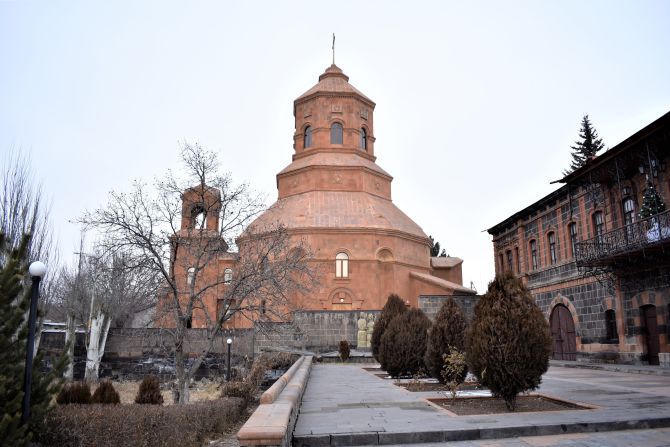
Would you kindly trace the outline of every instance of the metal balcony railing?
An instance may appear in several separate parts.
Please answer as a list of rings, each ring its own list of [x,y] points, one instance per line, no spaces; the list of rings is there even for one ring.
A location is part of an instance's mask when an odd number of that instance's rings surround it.
[[[655,247],[670,242],[670,210],[664,212],[602,234],[590,239],[575,244],[575,259],[578,266],[586,266],[605,263],[609,259],[617,256],[629,254],[649,248]]]

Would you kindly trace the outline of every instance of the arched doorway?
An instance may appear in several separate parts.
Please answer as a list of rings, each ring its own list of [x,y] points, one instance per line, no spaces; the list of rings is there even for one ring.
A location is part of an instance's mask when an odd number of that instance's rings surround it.
[[[551,314],[551,330],[553,342],[553,359],[558,360],[576,360],[576,339],[575,328],[571,313],[566,306],[560,304],[555,306]]]
[[[640,307],[641,333],[643,337],[647,359],[650,365],[659,365],[659,349],[660,347],[657,320],[656,307],[653,305],[645,305]]]

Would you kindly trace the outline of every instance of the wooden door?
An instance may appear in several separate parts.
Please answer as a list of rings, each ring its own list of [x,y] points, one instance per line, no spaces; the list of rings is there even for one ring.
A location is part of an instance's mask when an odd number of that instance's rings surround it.
[[[553,343],[553,359],[558,360],[576,360],[576,337],[574,323],[569,309],[563,305],[557,305],[553,310],[551,316],[551,328]]]
[[[657,322],[656,307],[653,305],[645,305],[640,308],[640,312],[642,332],[648,361],[650,365],[659,365],[659,352],[660,346]]]

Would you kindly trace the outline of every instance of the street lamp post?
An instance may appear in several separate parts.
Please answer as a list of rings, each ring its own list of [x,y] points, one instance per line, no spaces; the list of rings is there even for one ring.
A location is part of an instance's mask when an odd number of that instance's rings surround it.
[[[227,341],[227,371],[226,380],[230,382],[231,374],[231,352],[232,338],[228,338]]]
[[[30,416],[30,399],[32,380],[32,369],[35,333],[36,328],[37,306],[39,295],[39,282],[46,272],[46,267],[44,263],[37,261],[31,264],[29,268],[29,272],[32,278],[32,289],[29,316],[29,327],[28,338],[26,348],[26,358],[24,372],[24,381],[21,424],[26,424]]]

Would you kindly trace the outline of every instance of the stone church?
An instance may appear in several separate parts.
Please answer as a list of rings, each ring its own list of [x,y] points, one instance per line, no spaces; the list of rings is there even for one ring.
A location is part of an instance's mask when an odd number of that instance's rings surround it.
[[[292,162],[277,174],[278,200],[249,226],[253,230],[279,221],[286,227],[290,237],[304,242],[311,248],[313,255],[311,262],[317,263],[320,271],[320,287],[303,304],[304,311],[379,311],[390,293],[398,293],[411,307],[436,306],[444,297],[453,295],[472,297],[476,292],[462,285],[462,260],[454,257],[430,257],[430,239],[419,226],[392,202],[392,176],[376,163],[374,120],[375,103],[349,83],[349,77],[334,63],[319,76],[319,82],[294,101],[295,126]],[[216,268],[234,278],[236,258],[232,252],[230,257],[222,257]],[[183,196],[185,216],[192,205],[187,191]],[[214,310],[217,297],[211,293],[207,306]],[[194,318],[193,328],[201,324]],[[238,319],[236,325],[244,325],[244,321]]]

